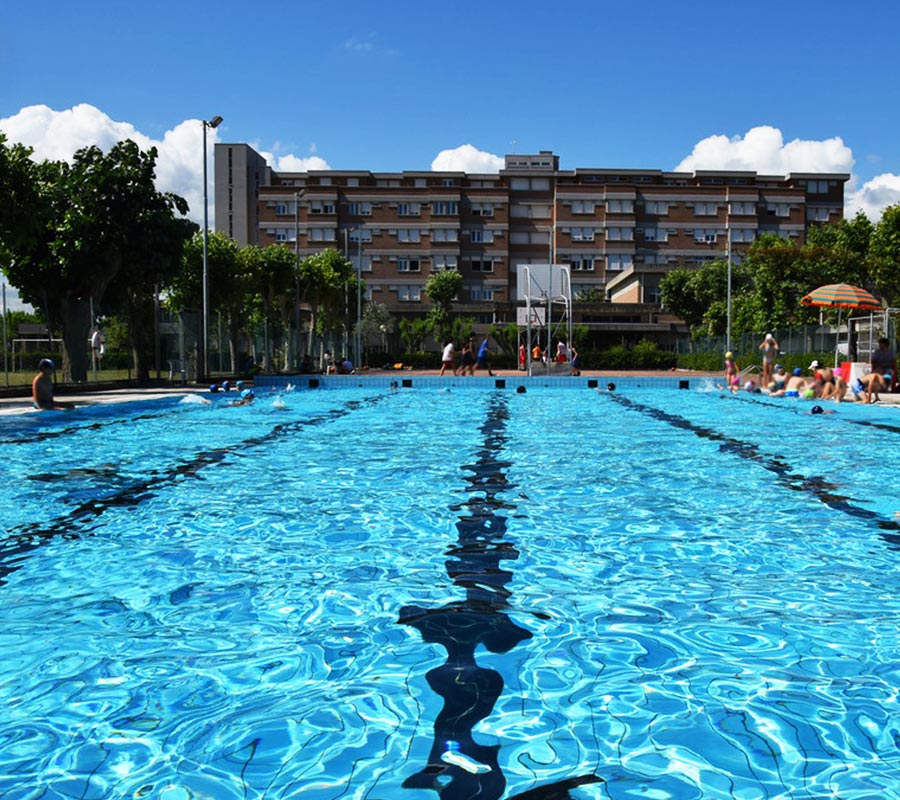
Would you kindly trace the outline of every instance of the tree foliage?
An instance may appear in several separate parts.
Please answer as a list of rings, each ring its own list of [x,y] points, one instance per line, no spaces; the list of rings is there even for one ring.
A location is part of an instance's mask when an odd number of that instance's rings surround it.
[[[463,288],[463,278],[456,270],[441,270],[430,275],[425,285],[425,293],[432,305],[429,315],[436,336],[442,345],[447,341],[448,329],[453,305]]]
[[[65,351],[63,372],[74,381],[86,381],[88,369],[87,341],[92,323],[90,309],[99,310],[109,289],[112,302],[135,306],[146,299],[152,282],[176,271],[183,243],[192,226],[179,216],[188,211],[185,201],[175,195],[158,192],[154,184],[157,150],[141,151],[133,141],[125,140],[104,153],[97,147],[86,147],[75,153],[71,162],[45,162],[28,166],[23,159],[30,151],[0,142],[0,182],[16,200],[13,212],[0,215],[0,248],[10,282],[19,289],[22,299],[43,310],[51,326],[61,330]],[[144,317],[134,312],[130,317],[132,340],[142,340]]]

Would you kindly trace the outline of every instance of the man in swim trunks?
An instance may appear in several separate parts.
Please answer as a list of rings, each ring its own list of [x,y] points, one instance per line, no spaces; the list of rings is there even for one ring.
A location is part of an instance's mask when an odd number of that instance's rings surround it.
[[[34,407],[39,410],[57,410],[74,408],[74,404],[59,402],[54,399],[54,385],[52,376],[55,369],[55,364],[51,359],[45,358],[40,360],[38,367],[38,372],[35,376],[32,383],[32,395]]]
[[[851,388],[854,400],[858,401],[862,400],[867,404],[879,401],[879,392],[887,391],[888,384],[883,376],[875,371],[862,376],[856,380]]]

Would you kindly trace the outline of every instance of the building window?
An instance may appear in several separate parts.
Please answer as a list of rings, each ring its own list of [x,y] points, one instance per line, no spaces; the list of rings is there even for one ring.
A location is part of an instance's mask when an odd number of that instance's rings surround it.
[[[661,291],[659,287],[644,287],[644,302],[646,303],[661,304],[662,300],[661,295]]]
[[[811,194],[821,194],[828,193],[829,189],[829,182],[826,180],[812,180],[807,182],[807,191]]]
[[[470,263],[470,267],[473,272],[489,273],[493,272],[493,259],[472,259]]]
[[[756,233],[754,229],[732,229],[730,233],[731,242],[754,242]]]
[[[634,210],[634,201],[629,199],[615,199],[606,201],[606,209],[607,213],[614,213],[631,214]]]
[[[785,203],[769,203],[767,206],[767,211],[769,215],[773,215],[781,217],[789,217],[790,213],[790,205]]]
[[[432,203],[432,215],[458,215],[458,202],[454,201],[436,201]]]
[[[405,302],[416,302],[420,301],[421,293],[421,287],[417,285],[402,285],[397,287],[398,300]]]
[[[613,227],[605,230],[607,240],[614,241],[633,241],[633,228],[625,228]]]
[[[573,271],[594,271],[594,256],[581,256],[573,255],[568,258],[570,266]]]
[[[287,204],[283,203],[277,203],[275,206],[275,215],[287,215],[289,212],[289,208]]]
[[[314,200],[309,202],[309,213],[318,215],[321,214],[326,214],[331,215],[335,213],[335,204],[331,201],[322,201]]]
[[[433,242],[458,242],[458,229],[433,229],[431,232]]]
[[[309,241],[335,241],[335,230],[330,228],[326,229],[312,228],[308,230]]]
[[[477,302],[494,301],[494,289],[489,287],[483,287],[473,286],[469,288],[470,301]]]
[[[420,272],[420,260],[417,258],[403,258],[398,258],[397,263],[399,272]]]
[[[492,203],[472,203],[470,210],[473,216],[491,217],[494,216],[494,208]]]
[[[361,256],[357,253],[351,253],[349,256],[354,272],[358,269],[363,272],[372,272],[372,256],[363,255]]]
[[[477,229],[469,230],[470,240],[473,243],[493,243],[494,239],[494,232],[490,230]]]
[[[276,230],[275,235],[275,242],[284,242],[289,241],[288,235],[288,231],[284,230]]]
[[[711,244],[716,242],[718,231],[711,229],[694,229],[693,234],[695,244],[696,243],[707,243]]]
[[[578,241],[594,241],[595,237],[595,229],[586,227],[576,227],[570,229],[571,241],[575,242]]]
[[[432,267],[434,271],[452,270],[454,271],[458,269],[457,257],[454,255],[435,255],[432,259]]]
[[[354,202],[349,203],[349,213],[353,216],[370,216],[372,212],[372,206],[371,202]]]
[[[652,228],[644,228],[641,232],[645,241],[648,242],[657,242],[664,243],[668,241],[668,231],[664,229]]]
[[[611,254],[607,256],[606,267],[607,271],[620,271],[633,266],[633,256],[629,254]]]
[[[414,216],[416,217],[420,216],[420,203],[399,203],[397,211],[398,216]]]
[[[447,188],[451,188],[456,186],[456,180],[452,178],[443,178],[441,183],[442,187]]]
[[[420,231],[417,229],[401,229],[397,231],[397,240],[401,243],[416,243],[420,242]]]
[[[757,207],[755,202],[731,202],[729,210],[732,215],[755,215],[757,212]]]
[[[715,216],[718,212],[718,205],[714,202],[695,202],[693,206],[695,216]]]
[[[668,215],[669,203],[664,201],[645,201],[645,213],[649,215],[661,216]]]
[[[364,243],[372,241],[372,230],[364,229],[354,229],[349,232],[349,240],[352,242],[362,242]]]
[[[595,214],[595,204],[593,201],[581,200],[573,200],[571,206],[571,210],[572,214]]]

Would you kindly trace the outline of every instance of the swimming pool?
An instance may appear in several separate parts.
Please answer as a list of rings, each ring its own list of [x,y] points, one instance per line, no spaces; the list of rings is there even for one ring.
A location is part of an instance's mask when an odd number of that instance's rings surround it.
[[[840,404],[833,415],[809,416],[807,403],[674,390],[451,389],[375,387],[264,394],[250,407],[161,402],[22,417],[1,427],[4,536],[0,558],[0,796],[7,798],[427,798],[560,798],[675,798],[900,797],[899,493],[892,476],[892,455],[900,439],[896,410]],[[448,740],[460,747],[445,761]]]

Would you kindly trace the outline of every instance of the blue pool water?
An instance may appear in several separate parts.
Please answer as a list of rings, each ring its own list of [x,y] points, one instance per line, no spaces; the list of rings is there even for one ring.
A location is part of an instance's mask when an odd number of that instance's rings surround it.
[[[810,416],[808,403],[640,387],[617,392],[377,387],[264,394],[249,408],[170,401],[3,419],[0,517],[0,797],[20,799],[393,798],[900,798],[900,497],[892,465],[900,440],[900,410],[840,404],[833,415]],[[443,760],[448,741],[458,742],[462,763]]]

